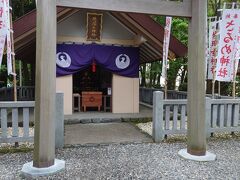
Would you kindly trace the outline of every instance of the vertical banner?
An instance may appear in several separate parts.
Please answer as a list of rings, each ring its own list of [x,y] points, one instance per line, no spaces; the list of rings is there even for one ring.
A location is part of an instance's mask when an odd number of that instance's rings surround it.
[[[218,55],[216,67],[216,80],[228,82],[233,81],[233,75],[235,58],[236,52],[235,54],[236,47],[235,49],[236,43],[236,39],[238,34],[240,22],[240,11],[235,9],[226,9],[224,10],[223,11],[222,20],[220,23],[220,37],[218,51]]]
[[[5,19],[6,17],[5,21],[6,23],[7,28],[6,26],[7,32],[7,65],[8,75],[11,74],[13,74],[12,59],[11,41],[11,36],[10,32],[11,34],[10,30],[11,32],[10,25],[10,13],[9,0],[5,0],[6,4],[6,14]]]
[[[217,47],[218,43],[217,34],[217,22],[215,21],[209,23],[209,41],[208,48],[209,46],[208,56],[208,60],[207,79],[213,80],[214,79],[215,79],[216,69],[217,57]]]
[[[206,27],[208,27],[208,28],[204,29],[206,30],[205,34],[206,32],[205,41],[205,76],[207,80],[208,68],[209,53],[210,55],[209,51],[210,47],[209,46],[210,30],[210,26],[209,28],[208,26],[208,21],[206,21]],[[211,20],[211,18],[207,18],[210,20]]]
[[[238,31],[236,40],[235,44],[236,42],[235,47],[235,67],[233,67],[235,71],[235,76],[236,76],[238,69],[239,62],[240,58],[240,25],[239,23],[237,29]]]
[[[7,31],[6,26],[5,15],[6,17],[6,12],[5,7],[6,9],[5,2],[6,1],[0,1],[0,69],[1,67],[3,56],[5,43]]]
[[[163,52],[162,71],[162,80],[163,78],[165,85],[166,83],[167,74],[168,60],[169,45],[170,39],[171,27],[172,21],[172,17],[166,17],[166,24],[164,34]]]

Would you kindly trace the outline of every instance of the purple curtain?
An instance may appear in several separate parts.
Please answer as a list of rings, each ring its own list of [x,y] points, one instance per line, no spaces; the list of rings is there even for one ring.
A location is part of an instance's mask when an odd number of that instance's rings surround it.
[[[94,62],[103,68],[116,74],[123,76],[135,78],[135,77],[139,77],[139,48],[135,47],[125,47],[111,46],[92,44],[88,45],[68,44],[57,44],[57,56],[56,60],[57,66],[57,77],[62,76],[73,74],[81,70],[86,68]]]

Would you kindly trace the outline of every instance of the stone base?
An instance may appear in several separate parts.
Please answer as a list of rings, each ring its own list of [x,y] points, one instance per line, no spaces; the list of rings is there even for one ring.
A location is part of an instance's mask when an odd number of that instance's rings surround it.
[[[21,171],[21,175],[26,178],[34,178],[42,176],[47,176],[55,174],[65,169],[65,161],[61,160],[55,159],[55,163],[54,165],[47,168],[39,168],[33,167],[33,162],[31,162],[24,164]]]
[[[212,153],[208,152],[206,152],[206,155],[202,156],[198,156],[192,155],[187,152],[187,149],[183,149],[179,151],[178,154],[181,157],[185,159],[196,161],[204,162],[211,161],[215,161],[216,159],[216,155]]]

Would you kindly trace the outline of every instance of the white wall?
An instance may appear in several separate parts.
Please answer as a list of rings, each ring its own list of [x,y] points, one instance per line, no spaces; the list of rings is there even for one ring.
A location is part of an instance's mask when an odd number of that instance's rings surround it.
[[[65,115],[70,114],[72,114],[72,100],[73,88],[73,84],[72,75],[68,75],[70,76],[58,77],[56,79],[56,91],[59,92],[63,92],[64,94],[64,113]]]
[[[113,75],[112,88],[112,108],[113,113],[139,113],[139,78],[132,78],[122,77],[124,76]]]

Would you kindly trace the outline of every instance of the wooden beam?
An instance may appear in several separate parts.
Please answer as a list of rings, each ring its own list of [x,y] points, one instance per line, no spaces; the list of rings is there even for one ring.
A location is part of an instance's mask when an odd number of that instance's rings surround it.
[[[114,44],[118,45],[135,46],[139,46],[137,45],[136,45],[136,41],[134,40],[127,40],[111,39],[102,39],[101,42],[94,42],[97,44],[106,44],[110,45]],[[86,38],[85,37],[69,36],[59,36],[58,35],[57,40],[58,43],[69,42],[82,43],[89,44],[93,43],[90,41],[86,41]]]
[[[116,14],[116,18],[121,18],[125,20],[123,21],[127,21],[131,26],[130,28],[133,28],[138,34],[142,34],[147,40],[151,46],[152,46],[160,50],[161,52],[163,48],[163,45],[161,41],[160,43],[160,40],[154,36],[148,31],[141,26],[141,25],[136,22],[130,17],[125,13],[114,13],[114,17]],[[175,57],[175,55],[169,48],[169,58],[172,59],[172,57]],[[128,25],[126,24],[126,26],[130,26]]]
[[[170,1],[162,0],[57,0],[57,6],[71,7],[78,8],[88,9],[101,10],[111,11],[122,12],[128,12],[137,13],[150,14],[163,15],[172,16],[187,17],[191,17],[191,1],[193,0],[183,0],[183,2]]]
[[[149,62],[156,61],[160,58],[158,57],[153,57],[151,56],[147,53],[143,51],[141,51],[140,54],[141,55],[145,56],[145,58],[146,56]]]
[[[154,36],[150,35],[147,31],[142,28],[141,26],[137,25],[137,23],[133,22],[132,22],[131,18],[127,19],[125,19],[127,18],[122,16],[123,13],[112,13],[113,17],[122,23],[126,27],[131,31],[135,33],[135,34],[139,34],[143,35],[144,38],[146,38],[147,42],[156,49],[161,51],[163,49],[162,46],[161,42],[157,40]],[[131,22],[129,21],[130,19],[131,21]]]
[[[141,48],[140,48],[142,52],[145,52],[143,53],[148,54],[149,58],[150,56],[151,58],[156,60],[161,58],[161,55],[159,54],[157,54],[148,49],[146,46],[141,46]]]

